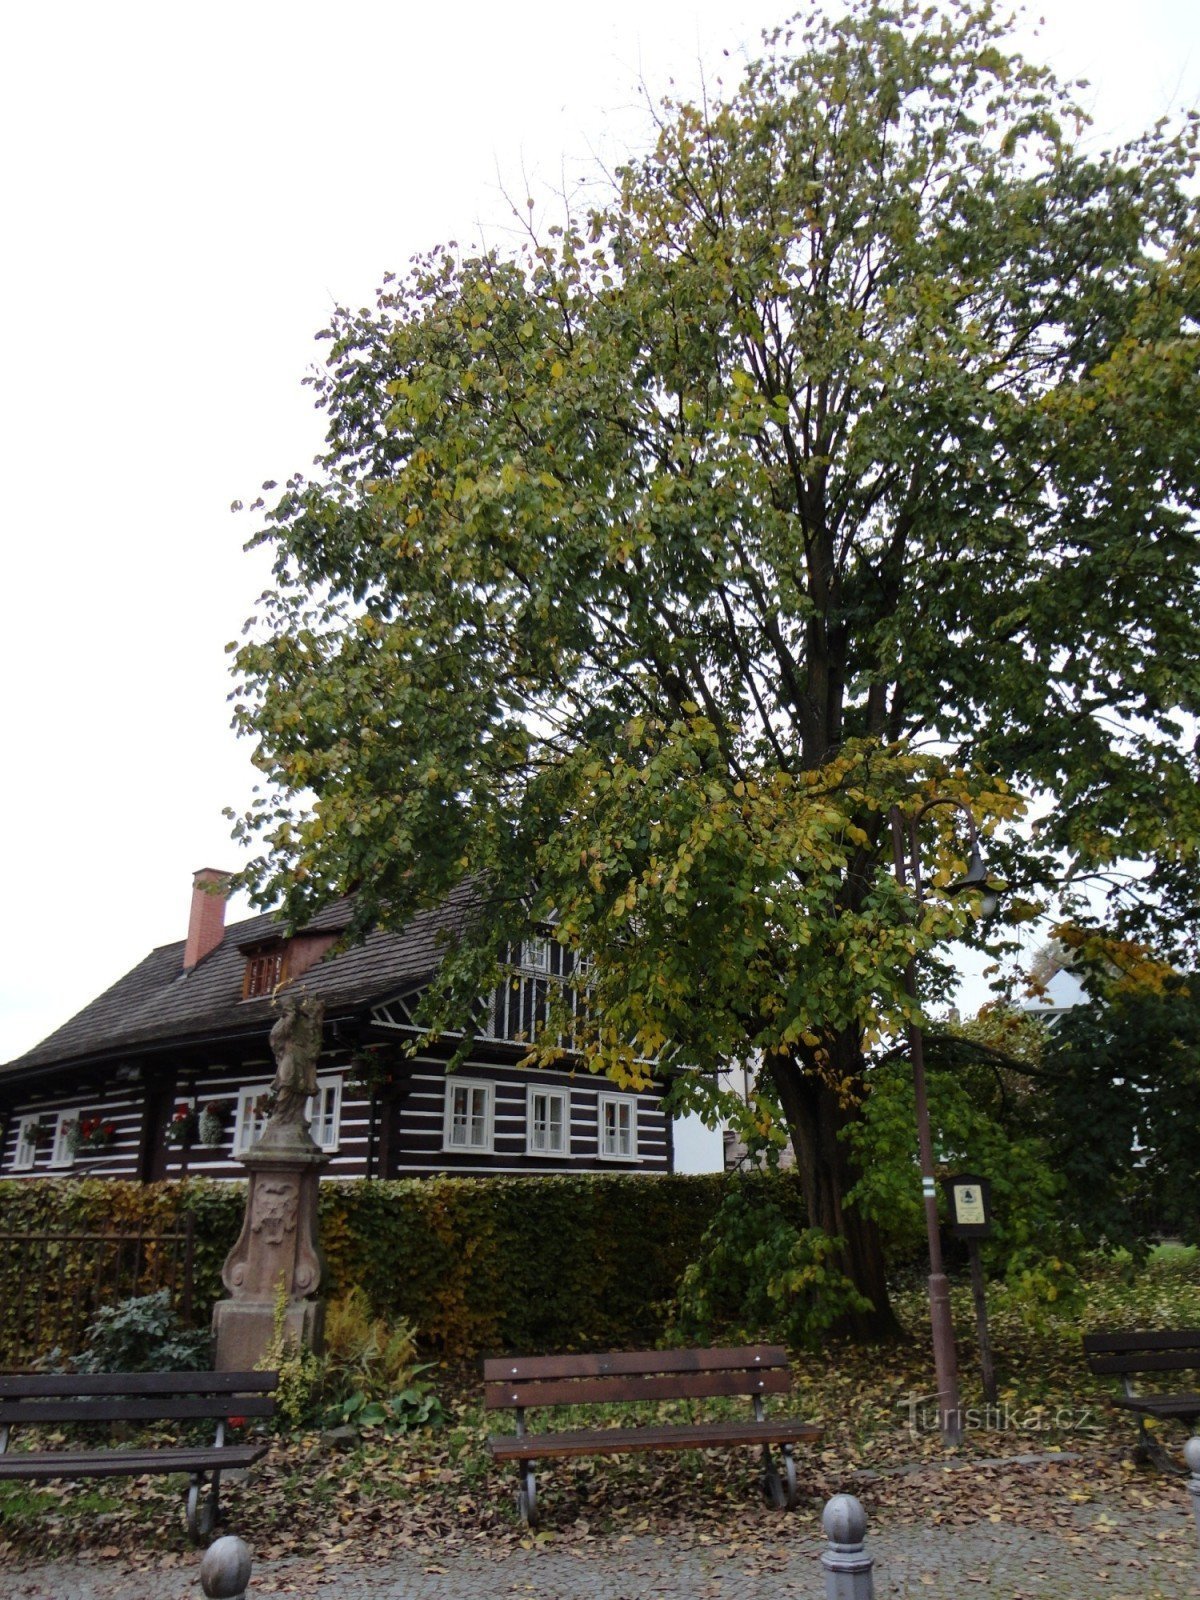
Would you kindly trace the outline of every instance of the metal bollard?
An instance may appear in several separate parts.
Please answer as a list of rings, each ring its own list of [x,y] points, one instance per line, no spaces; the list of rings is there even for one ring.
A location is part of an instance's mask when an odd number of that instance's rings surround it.
[[[251,1556],[247,1546],[239,1537],[223,1536],[210,1545],[202,1560],[200,1574],[201,1587],[208,1600],[244,1600],[251,1572]]]
[[[1191,1475],[1188,1481],[1188,1488],[1191,1499],[1193,1512],[1197,1527],[1198,1538],[1200,1535],[1200,1436],[1194,1436],[1187,1441],[1184,1447],[1184,1456]]]
[[[874,1559],[863,1549],[868,1520],[861,1504],[854,1496],[839,1493],[828,1501],[823,1512],[822,1525],[829,1542],[829,1549],[822,1553],[821,1560],[826,1572],[826,1600],[874,1600],[872,1569]]]

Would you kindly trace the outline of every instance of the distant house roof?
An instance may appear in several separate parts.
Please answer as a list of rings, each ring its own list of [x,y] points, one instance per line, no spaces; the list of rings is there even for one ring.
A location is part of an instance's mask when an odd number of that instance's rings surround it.
[[[227,926],[219,944],[188,971],[182,969],[185,940],[158,947],[120,980],[34,1048],[0,1068],[0,1078],[34,1069],[141,1053],[159,1046],[261,1032],[273,1019],[276,1009],[270,996],[243,999],[246,947],[272,939],[284,930],[277,916],[268,913]],[[334,950],[296,979],[295,989],[325,999],[327,1016],[346,1015],[427,981],[439,967],[446,940],[463,928],[478,900],[478,889],[466,884],[436,909],[417,914],[401,932],[372,932],[360,943]],[[300,932],[336,934],[349,925],[349,901],[332,903]]]
[[[1078,977],[1066,967],[1060,967],[1045,983],[1040,994],[1026,1000],[1021,1009],[1027,1014],[1040,1017],[1047,1021],[1053,1021],[1075,1007],[1088,1004],[1088,995]]]

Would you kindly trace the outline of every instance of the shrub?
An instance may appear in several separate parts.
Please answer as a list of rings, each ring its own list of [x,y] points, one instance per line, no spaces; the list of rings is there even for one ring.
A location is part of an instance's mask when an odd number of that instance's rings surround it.
[[[843,1317],[871,1307],[837,1265],[843,1245],[817,1228],[803,1228],[787,1217],[761,1185],[742,1182],[731,1188],[705,1232],[698,1257],[683,1273],[674,1310],[675,1329],[683,1338],[709,1340],[719,1329],[750,1340],[765,1334],[783,1339],[794,1345],[812,1348]]]
[[[326,1420],[365,1426],[384,1425],[395,1431],[406,1432],[414,1428],[440,1425],[446,1417],[431,1381],[422,1376],[433,1364],[417,1360],[418,1341],[415,1326],[405,1318],[394,1322],[374,1314],[363,1288],[356,1285],[329,1305],[326,1318],[326,1396],[333,1403]]]
[[[425,1350],[463,1358],[485,1351],[602,1348],[651,1344],[663,1336],[679,1279],[697,1250],[728,1183],[723,1175],[572,1174],[551,1176],[321,1182],[320,1191],[321,1246],[329,1271],[321,1292],[332,1298],[360,1285],[375,1316],[417,1325]],[[245,1184],[192,1179],[147,1185],[93,1178],[67,1184],[56,1180],[0,1182],[0,1232],[36,1232],[57,1228],[135,1232],[174,1227],[191,1217],[194,1236],[194,1303],[199,1320],[223,1294],[219,1270],[243,1223]],[[743,1179],[793,1207],[794,1182],[782,1174]],[[22,1270],[16,1256],[0,1260],[0,1302],[8,1275]]]
[[[651,1343],[662,1336],[679,1278],[695,1253],[724,1186],[724,1177],[589,1174],[538,1177],[444,1178],[390,1182],[321,1184],[322,1245],[336,1290],[359,1284],[376,1314],[417,1324],[424,1347],[457,1357],[504,1349],[532,1352],[566,1348],[604,1348]]]
[[[275,1402],[274,1425],[278,1432],[294,1432],[316,1421],[322,1399],[326,1368],[325,1360],[309,1347],[299,1345],[287,1332],[285,1322],[289,1301],[282,1273],[274,1304],[272,1341],[263,1356],[256,1364],[256,1370],[278,1373],[278,1381],[274,1396]]]
[[[131,1297],[100,1311],[89,1327],[85,1349],[71,1362],[75,1370],[84,1373],[205,1370],[211,1363],[211,1339],[206,1332],[183,1329],[171,1306],[169,1291],[163,1290],[145,1296]]]
[[[1072,1216],[1064,1205],[1065,1185],[1043,1141],[1023,1127],[990,1069],[963,1065],[954,1070],[929,1069],[926,1076],[930,1120],[941,1172],[974,1171],[991,1178],[993,1231],[982,1243],[983,1262],[991,1276],[1005,1278],[1016,1302],[1025,1306],[1031,1323],[1039,1321],[1045,1308],[1073,1301],[1079,1289],[1073,1263],[1081,1246]],[[846,1134],[861,1176],[846,1198],[848,1204],[877,1224],[890,1261],[923,1258],[926,1234],[924,1204],[915,1160],[916,1126],[913,1078],[908,1061],[891,1058],[872,1069],[871,1088],[859,1119]]]
[[[417,1338],[413,1323],[402,1319],[394,1323],[374,1314],[364,1290],[356,1285],[328,1305],[325,1323],[325,1351],[329,1372],[329,1386],[350,1392],[361,1391],[370,1399],[379,1399],[405,1386],[417,1362]]]
[[[327,1309],[323,1355],[298,1346],[286,1331],[287,1296],[281,1283],[274,1310],[274,1326],[271,1344],[258,1366],[278,1373],[275,1414],[277,1430],[289,1433],[323,1420],[328,1425],[349,1423],[359,1427],[383,1425],[395,1431],[441,1424],[445,1413],[430,1381],[422,1376],[433,1364],[417,1362],[416,1332],[408,1321],[393,1323],[373,1313],[366,1295],[358,1286],[332,1302]]]

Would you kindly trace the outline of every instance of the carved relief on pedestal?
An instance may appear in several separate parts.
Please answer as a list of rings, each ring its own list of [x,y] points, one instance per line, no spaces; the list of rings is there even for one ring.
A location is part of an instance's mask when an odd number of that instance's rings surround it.
[[[262,1234],[264,1244],[277,1247],[283,1243],[286,1235],[295,1234],[299,1202],[299,1183],[297,1179],[289,1177],[263,1177],[259,1179],[254,1192],[250,1226],[253,1233]]]
[[[305,1164],[293,1161],[284,1166],[252,1152],[246,1160],[250,1170],[250,1190],[241,1233],[222,1269],[222,1280],[234,1298],[274,1299],[282,1282],[289,1298],[310,1296],[319,1285],[322,1264],[316,1240],[316,1199],[318,1172],[324,1158]]]

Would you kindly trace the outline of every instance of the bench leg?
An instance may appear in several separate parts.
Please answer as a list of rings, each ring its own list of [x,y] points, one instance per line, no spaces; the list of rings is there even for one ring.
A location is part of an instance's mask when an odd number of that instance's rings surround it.
[[[786,1496],[785,1509],[794,1510],[797,1503],[797,1486],[794,1447],[789,1443],[782,1446],[785,1470]]]
[[[1188,1468],[1180,1465],[1165,1445],[1153,1437],[1147,1429],[1139,1423],[1139,1438],[1132,1451],[1132,1458],[1137,1464],[1152,1467],[1169,1476],[1186,1476]]]
[[[763,1474],[762,1485],[764,1493],[773,1506],[779,1510],[791,1510],[796,1507],[797,1491],[794,1452],[792,1444],[783,1444],[782,1449],[784,1475],[782,1479],[776,1469],[768,1446],[763,1446]]]
[[[517,1496],[517,1507],[523,1525],[534,1528],[537,1523],[537,1504],[534,1465],[532,1461],[522,1461],[518,1463],[519,1485]]]
[[[1151,1432],[1146,1423],[1146,1416],[1139,1412],[1134,1412],[1137,1422],[1138,1436],[1132,1451],[1132,1459],[1139,1465],[1150,1466],[1169,1475],[1186,1475],[1187,1469],[1176,1462],[1167,1449]],[[1125,1384],[1127,1394],[1133,1395],[1127,1378]]]
[[[219,1514],[219,1493],[220,1471],[212,1473],[211,1484],[207,1495],[202,1498],[206,1475],[203,1471],[194,1474],[188,1490],[186,1511],[188,1532],[192,1542],[198,1545],[209,1537],[216,1525]]]

